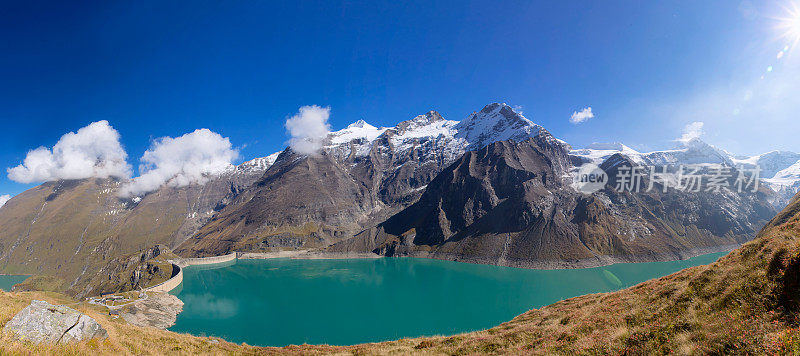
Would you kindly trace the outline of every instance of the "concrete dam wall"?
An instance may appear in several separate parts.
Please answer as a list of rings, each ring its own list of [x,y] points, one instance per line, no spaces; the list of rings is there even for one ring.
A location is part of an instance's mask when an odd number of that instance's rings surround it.
[[[226,255],[200,258],[188,258],[175,261],[171,261],[174,269],[178,271],[168,280],[145,289],[146,291],[159,292],[169,292],[178,287],[183,282],[183,268],[188,266],[203,265],[208,265],[235,261],[237,258],[237,252],[232,252]]]

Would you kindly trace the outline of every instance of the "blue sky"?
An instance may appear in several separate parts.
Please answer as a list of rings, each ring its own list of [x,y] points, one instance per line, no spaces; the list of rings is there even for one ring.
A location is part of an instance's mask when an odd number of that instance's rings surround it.
[[[780,60],[775,55],[790,42],[775,28],[792,5],[787,1],[451,1],[382,2],[288,1],[187,1],[85,2],[77,4],[20,1],[0,3],[0,115],[3,137],[0,141],[0,165],[4,168],[19,165],[29,150],[55,144],[63,134],[105,119],[118,131],[133,168],[154,139],[165,136],[175,137],[203,127],[229,138],[244,160],[262,156],[284,148],[287,137],[282,123],[304,105],[330,106],[333,130],[361,118],[377,126],[387,126],[434,109],[449,119],[458,120],[496,100],[521,107],[526,116],[577,147],[594,142],[620,141],[642,150],[669,148],[687,123],[704,121],[705,140],[736,153],[754,154],[776,149],[800,150],[797,132],[798,57],[789,50]],[[0,180],[0,194],[16,194],[33,185],[14,183],[4,175]],[[591,105],[595,117],[580,124],[569,123],[570,114]]]

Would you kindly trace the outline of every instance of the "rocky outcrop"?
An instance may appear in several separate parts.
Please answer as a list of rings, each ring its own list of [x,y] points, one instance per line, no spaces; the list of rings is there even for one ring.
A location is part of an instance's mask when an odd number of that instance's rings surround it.
[[[34,300],[31,304],[18,313],[5,325],[3,330],[13,334],[20,339],[36,343],[63,343],[93,339],[104,339],[108,336],[106,330],[92,318],[66,306],[56,306],[43,301]]]
[[[120,316],[129,323],[136,326],[145,327],[153,327],[161,329],[166,329],[174,325],[178,314],[182,311],[184,303],[178,297],[165,293],[150,293],[143,299],[130,304],[122,308],[118,311]]]
[[[158,284],[168,280],[176,275],[181,270],[169,261],[178,257],[169,250],[165,245],[157,245],[142,251],[114,258],[93,273],[86,273],[78,278],[75,284],[67,291],[79,298],[98,295],[144,289]]]

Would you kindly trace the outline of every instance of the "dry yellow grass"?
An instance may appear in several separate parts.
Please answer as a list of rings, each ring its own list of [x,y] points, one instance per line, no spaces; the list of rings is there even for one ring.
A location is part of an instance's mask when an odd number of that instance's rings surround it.
[[[141,328],[130,325],[120,318],[113,319],[104,308],[81,302],[76,302],[60,294],[49,292],[26,292],[10,293],[0,291],[0,325],[4,325],[18,312],[29,304],[32,299],[44,300],[53,304],[65,304],[90,316],[96,320],[108,331],[109,337],[103,341],[94,340],[62,345],[36,345],[18,340],[9,333],[0,333],[0,355],[96,355],[100,354],[115,355],[161,355],[165,354],[184,355],[202,354],[217,355],[274,355],[278,354],[327,355],[339,354],[344,355],[352,355],[359,352],[371,350],[375,351],[372,345],[352,347],[322,346],[291,346],[283,348],[268,348],[229,343],[217,338],[199,337],[151,328]],[[407,342],[401,349],[410,350],[416,343]]]

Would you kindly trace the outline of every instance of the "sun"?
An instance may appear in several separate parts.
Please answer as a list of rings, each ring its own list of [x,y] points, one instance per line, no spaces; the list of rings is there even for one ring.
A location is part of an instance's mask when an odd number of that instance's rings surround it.
[[[782,37],[792,43],[793,45],[800,41],[800,9],[795,3],[790,3],[791,8],[785,8],[786,13],[784,17],[778,18],[778,28],[781,32]]]

